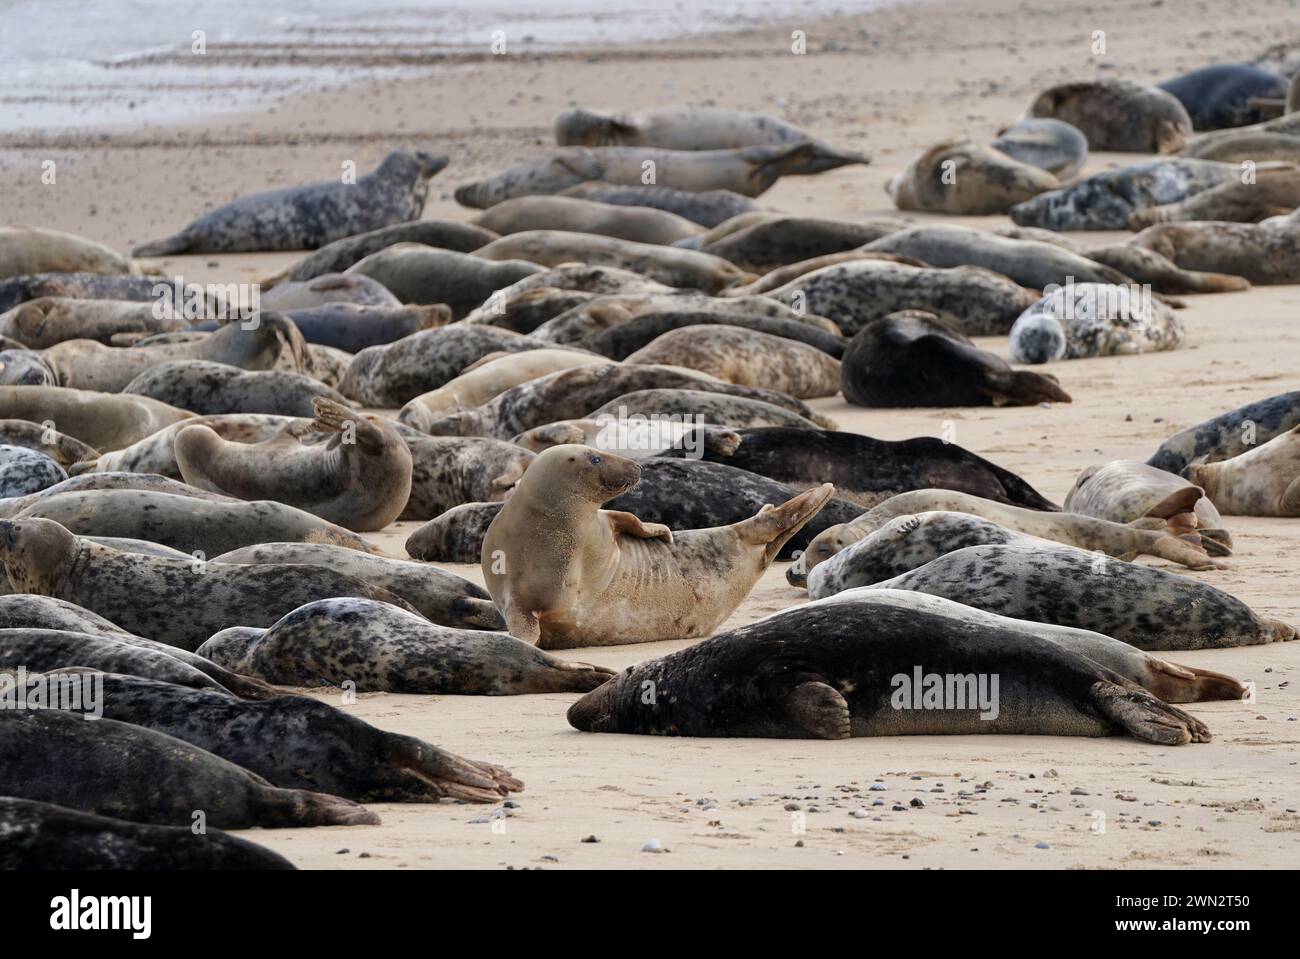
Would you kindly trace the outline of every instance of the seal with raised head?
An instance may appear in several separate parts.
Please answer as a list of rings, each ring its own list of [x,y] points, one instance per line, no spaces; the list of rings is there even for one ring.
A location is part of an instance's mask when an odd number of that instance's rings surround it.
[[[1155,206],[1179,202],[1196,193],[1240,178],[1240,168],[1234,164],[1184,157],[1174,157],[1139,162],[1113,170],[1103,171],[1067,186],[1044,193],[1016,205],[1009,212],[1012,221],[1021,226],[1040,227],[1056,231],[1073,230],[1126,230],[1134,213]]]
[[[1270,118],[1251,101],[1259,99],[1286,99],[1289,84],[1285,76],[1247,63],[1215,64],[1190,71],[1158,84],[1159,88],[1174,96],[1188,113],[1194,130],[1201,131],[1238,127],[1261,122]]]
[[[226,829],[378,824],[378,816],[352,801],[322,793],[277,787],[236,765],[168,735],[107,718],[91,722],[62,710],[0,710],[0,795],[62,805],[79,811],[142,823],[193,827],[195,810],[202,810],[207,825]]]
[[[1037,166],[1021,162],[1004,152],[963,139],[942,141],[923,152],[902,173],[896,174],[884,187],[897,209],[967,215],[983,215],[1005,213],[1013,206],[1046,191],[1058,189],[1062,183],[1053,174]]]
[[[642,469],[634,460],[576,445],[562,445],[540,454],[490,527],[483,543],[482,565],[487,588],[503,612],[511,635],[544,648],[622,644],[707,635],[738,607],[783,546],[832,496],[830,484],[803,493],[774,508],[769,504],[750,519],[730,526],[674,532],[660,523],[646,523],[630,512],[600,509],[602,505],[635,487]]]
[[[1263,644],[1297,639],[1295,627],[1255,613],[1246,604],[1226,592],[1184,576],[1140,564],[1111,560],[1068,545],[978,545],[952,551],[914,570],[865,588],[870,589],[904,589],[924,592],[1012,618],[1092,630],[1147,650],[1204,649]]]
[[[591,691],[614,674],[603,667],[562,660],[505,633],[445,628],[380,602],[341,598],[316,601],[293,611],[266,629],[230,628],[216,634],[200,648],[203,655],[229,668],[282,685],[307,686],[354,684],[358,692],[383,691],[403,693],[457,695],[506,695]]]
[[[500,203],[474,218],[474,223],[501,236],[528,231],[566,231],[599,235],[643,243],[669,245],[679,240],[698,236],[705,231],[701,226],[675,214],[650,208],[623,207],[575,197],[553,195],[515,197]]]
[[[1019,476],[959,446],[936,437],[917,437],[900,441],[880,440],[850,432],[780,428],[737,429],[742,441],[732,453],[705,447],[702,458],[802,488],[825,482],[833,482],[840,497],[871,506],[905,492],[932,488],[958,491],[1011,505],[1050,511],[1059,509]],[[675,448],[665,456],[682,457],[685,451]]]
[[[1023,118],[1016,123],[1001,130],[990,146],[1020,162],[1046,170],[1063,182],[1075,176],[1082,168],[1088,157],[1088,143],[1081,131],[1069,124],[1053,118]]]
[[[1292,391],[1250,403],[1188,428],[1167,439],[1146,464],[1180,476],[1192,462],[1212,462],[1237,456],[1251,449],[1255,444],[1268,441],[1300,425],[1300,391]]]
[[[1046,402],[1072,402],[1055,378],[1013,369],[999,357],[977,348],[968,337],[933,314],[909,309],[866,324],[852,339],[845,351],[840,372],[843,395],[850,404],[866,407],[1026,406]]]
[[[286,695],[256,703],[236,700],[218,693],[187,689],[133,676],[106,675],[96,679],[102,686],[102,717],[151,730],[181,740],[232,763],[278,787],[326,793],[359,802],[435,802],[444,797],[474,802],[496,802],[524,785],[499,766],[467,760],[420,739],[381,730],[329,704],[303,696]]]
[[[48,273],[139,274],[140,270],[130,259],[103,245],[66,232],[21,226],[1,226],[0,231],[0,280],[16,276]]]
[[[1172,95],[1158,88],[1130,80],[1097,80],[1065,83],[1050,88],[1037,96],[1026,113],[1033,117],[1050,117],[1067,122],[1082,132],[1092,150],[1108,150],[1122,152],[1170,154],[1178,152],[1190,140],[1193,130],[1191,119],[1181,103]]]
[[[1202,494],[1198,488],[1188,486],[1184,491],[1168,498],[1137,520],[1126,525],[1075,513],[1028,508],[954,490],[920,489],[898,494],[881,502],[847,524],[829,527],[812,539],[808,547],[787,570],[786,579],[795,587],[807,586],[808,575],[820,565],[898,518],[933,512],[958,512],[990,521],[999,527],[1127,560],[1149,554],[1199,570],[1214,565],[1209,555],[1230,555],[1230,549],[1199,537],[1193,507]]]
[[[492,231],[464,222],[440,219],[423,219],[402,223],[348,236],[321,247],[301,260],[269,278],[263,285],[269,288],[285,280],[302,282],[326,274],[343,272],[366,256],[399,243],[410,243],[468,254],[498,237]]]
[[[158,303],[55,297],[41,297],[21,304],[0,316],[0,334],[18,340],[31,349],[43,349],[71,339],[91,339],[108,344],[114,336],[124,333],[151,334],[189,329],[190,323],[173,309],[158,309]]]
[[[722,257],[688,249],[632,241],[604,235],[556,230],[532,230],[506,235],[476,251],[473,256],[492,261],[525,261],[553,268],[572,261],[626,269],[671,287],[697,289],[713,295],[726,288],[755,278]]]
[[[159,364],[142,372],[123,387],[123,393],[150,397],[175,407],[203,415],[257,413],[309,418],[314,415],[313,401],[319,397],[343,406],[349,402],[342,394],[305,374],[282,370],[247,371],[225,363],[196,360],[181,360]]]
[[[185,427],[175,437],[175,456],[185,482],[198,488],[247,500],[270,499],[298,508],[357,532],[383,529],[403,512],[412,489],[412,457],[407,445],[391,424],[380,417],[361,414],[323,397],[313,399],[315,418],[306,424],[289,426],[272,438],[256,444],[229,443],[206,426]],[[334,434],[324,446],[304,444],[301,437],[310,431]]]
[[[0,798],[0,831],[7,839],[0,851],[0,870],[46,871],[53,870],[291,870],[296,867],[278,853],[214,828],[196,836],[190,825],[160,826],[128,822],[120,819],[84,813],[48,803],[6,797]]]
[[[569,708],[568,723],[582,731],[719,737],[843,739],[876,735],[1011,734],[1098,736],[1127,733],[1145,741],[1171,746],[1211,739],[1202,722],[1165,703],[1116,672],[1043,636],[1041,626],[981,615],[952,604],[941,606],[896,592],[856,592],[785,611],[625,671]],[[999,680],[995,697],[989,677]],[[984,689],[974,680],[986,676]]]
[[[646,162],[654,165],[656,186],[694,192],[725,190],[751,197],[761,195],[783,175],[805,172],[814,164],[824,169],[869,162],[863,156],[835,152],[810,140],[796,143],[713,150],[675,150],[652,147],[563,147],[551,155],[522,163],[485,179],[456,188],[455,199],[464,206],[485,209],[512,197],[540,194],[556,194],[576,185],[595,180],[622,186],[643,185]]]
[[[759,331],[730,325],[709,324],[687,326],[666,332],[626,358],[628,364],[655,364],[696,369],[734,384],[775,390],[800,399],[833,396],[840,391],[841,362],[814,346]]]
[[[1185,332],[1181,320],[1165,305],[1135,291],[1132,286],[1095,283],[1070,284],[1054,289],[1026,310],[1016,321],[1009,333],[1011,359],[1016,362],[1038,364],[1057,360],[1112,355],[1127,355],[1176,349],[1184,343]]]
[[[853,161],[851,154],[839,154],[829,145],[791,124],[766,114],[714,107],[674,106],[638,114],[605,112],[581,108],[566,110],[555,120],[556,145],[596,147],[611,146],[656,147],[686,151],[725,150],[768,145],[783,145],[814,142],[821,155],[788,172],[802,174],[819,173]],[[866,156],[856,156],[856,162],[868,163]]]
[[[601,181],[584,181],[561,191],[557,195],[581,198],[620,206],[645,207],[670,212],[706,228],[711,228],[736,215],[757,210],[758,206],[748,197],[729,190],[708,190],[702,191],[680,190],[662,186],[612,184]]]
[[[182,479],[175,457],[174,441],[177,434],[188,425],[205,425],[223,438],[232,441],[253,443],[268,439],[287,426],[301,421],[301,419],[277,414],[233,413],[196,416],[161,427],[136,442],[77,463],[71,471],[77,477],[94,472],[156,474],[176,480]],[[179,493],[183,491],[171,489],[166,491]]]
[[[135,256],[152,257],[205,252],[254,252],[310,250],[352,235],[419,218],[427,196],[429,179],[446,167],[449,158],[420,151],[401,150],[390,153],[373,172],[350,180],[346,177],[312,185],[285,188],[247,195],[206,213],[173,236],[142,245],[133,252]]]
[[[328,568],[382,588],[406,600],[421,614],[435,624],[465,629],[504,630],[505,622],[486,590],[464,578],[428,564],[369,554],[328,544],[314,543],[259,543],[212,558],[213,563],[244,565],[272,565],[295,564]]]
[[[193,651],[217,631],[233,622],[251,626],[266,626],[301,605],[320,598],[349,596],[382,600],[414,612],[414,607],[391,592],[330,568],[283,563],[248,566],[175,560],[125,553],[82,540],[53,522],[39,519],[0,520],[0,555],[10,582],[17,592],[54,596],[97,613],[133,633]]]
[[[278,694],[272,687],[254,678],[239,675],[191,652],[133,634],[91,611],[58,598],[29,594],[0,595],[0,629],[9,630],[31,629],[87,634],[95,638],[109,638],[131,647],[164,654],[186,666],[194,668],[234,695],[247,699],[266,699]],[[147,675],[136,668],[139,661],[120,655],[114,664],[85,663],[81,657],[87,647],[83,647],[67,657],[69,662],[111,672]],[[177,684],[204,689],[201,682],[189,680]],[[165,677],[154,677],[163,681],[176,682]],[[120,668],[123,663],[129,664],[127,669]]]
[[[1185,469],[1186,478],[1204,488],[1206,496],[1221,513],[1232,515],[1300,517],[1300,425],[1289,431],[1227,460],[1204,464],[1192,464]]]

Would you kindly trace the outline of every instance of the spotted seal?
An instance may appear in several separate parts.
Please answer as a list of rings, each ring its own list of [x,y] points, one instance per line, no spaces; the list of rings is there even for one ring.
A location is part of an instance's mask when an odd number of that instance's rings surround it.
[[[516,197],[495,205],[473,219],[474,223],[501,236],[528,231],[564,231],[598,235],[649,244],[671,245],[676,241],[704,233],[703,227],[675,214],[649,208],[623,207],[575,197],[547,195]]]
[[[914,570],[866,588],[917,590],[1012,618],[1092,630],[1147,650],[1222,648],[1294,640],[1297,633],[1292,626],[1254,613],[1246,604],[1223,591],[1190,578],[1140,564],[1114,561],[1068,545],[977,545],[952,551]]]
[[[521,259],[493,259],[407,243],[390,246],[369,255],[350,266],[344,275],[371,277],[392,292],[399,302],[409,304],[445,304],[451,308],[453,319],[461,319],[495,293],[522,279],[543,272],[539,264]]]
[[[231,621],[250,626],[268,626],[286,613],[314,599],[337,596],[378,599],[415,612],[414,607],[391,592],[328,567],[283,563],[249,566],[174,560],[124,553],[84,541],[48,519],[0,520],[0,552],[8,578],[17,592],[54,596],[98,613],[132,633],[192,651]]]
[[[449,158],[420,151],[401,150],[390,153],[374,171],[361,177],[280,189],[248,195],[206,213],[173,236],[141,245],[133,253],[139,257],[169,256],[182,253],[294,251],[314,249],[352,235],[419,218],[427,195],[429,179],[446,167]]]
[[[1167,439],[1146,464],[1180,476],[1192,462],[1212,462],[1237,456],[1251,449],[1255,444],[1268,441],[1300,425],[1300,391],[1292,391],[1250,403],[1186,429]]]
[[[1016,123],[1001,130],[996,138],[990,143],[990,147],[1009,156],[1018,161],[1047,171],[1063,182],[1078,174],[1088,158],[1088,141],[1078,129],[1063,121],[1051,118],[1023,118]]]
[[[614,675],[602,667],[562,660],[504,633],[444,628],[385,604],[354,599],[326,599],[297,608],[266,629],[232,628],[219,632],[201,647],[201,654],[227,667],[283,685],[313,686],[354,682],[357,690],[450,695],[505,695],[590,691]]]
[[[601,181],[585,181],[560,191],[558,195],[582,198],[614,205],[651,208],[673,213],[706,228],[711,228],[738,214],[752,211],[758,208],[751,198],[729,190],[679,190],[664,186],[635,184],[631,185],[612,184]]]
[[[378,824],[378,816],[356,803],[339,797],[302,790],[280,788],[228,761],[165,734],[106,718],[91,723],[79,716],[59,710],[39,709],[0,712],[0,795],[60,804],[80,811],[151,824],[193,827],[200,812],[203,824],[224,829]],[[52,754],[61,757],[58,763],[48,762]]]
[[[499,766],[467,760],[420,739],[380,729],[319,700],[289,694],[253,704],[206,690],[194,690],[133,676],[106,675],[101,677],[104,718],[152,730],[192,745],[244,769],[278,787],[330,794],[359,802],[435,802],[444,797],[474,802],[497,802],[524,785]]]
[[[727,325],[707,324],[687,326],[668,331],[627,357],[626,363],[681,366],[702,371],[734,384],[775,390],[800,399],[835,395],[839,392],[841,363],[816,347],[757,330]]]
[[[1016,362],[1040,364],[1057,360],[1112,355],[1121,355],[1172,350],[1182,346],[1185,336],[1183,323],[1169,308],[1148,296],[1142,296],[1130,286],[1094,283],[1071,284],[1053,289],[1018,317],[1009,334],[1011,360]]]
[[[632,354],[644,350],[663,336],[686,327],[697,328],[701,326],[728,327],[744,330],[805,344],[828,357],[837,359],[844,353],[845,338],[807,322],[776,316],[755,316],[739,313],[687,310],[679,312],[655,312],[638,315],[607,329],[577,341],[577,346],[616,360],[628,360]],[[700,369],[695,362],[674,364]],[[819,359],[811,363],[814,368],[823,365],[823,360]],[[777,382],[760,384],[779,389]],[[799,345],[792,345],[790,349],[799,353]]]
[[[24,447],[0,444],[0,497],[19,497],[46,489],[68,478],[67,473],[55,460],[40,451]]]
[[[180,409],[188,410],[200,415],[259,413],[298,417],[312,417],[314,399],[322,398],[343,406],[349,402],[342,394],[307,375],[283,370],[246,371],[228,364],[197,360],[182,360],[159,364],[140,373],[123,388],[123,393],[150,397]]]
[[[1183,503],[1189,488],[1201,494],[1192,507],[1201,536],[1231,548],[1232,535],[1222,528],[1222,518],[1210,500],[1205,498],[1203,490],[1168,472],[1134,461],[1116,460],[1086,468],[1080,473],[1065,500],[1065,510],[1121,523],[1129,523],[1149,515],[1172,497]]]
[[[155,333],[186,330],[191,324],[171,308],[157,309],[158,302],[144,302],[58,297],[43,297],[26,301],[0,316],[0,335],[11,337],[34,349],[43,349],[71,339],[90,339],[107,344],[117,335],[123,333]]]
[[[133,444],[169,425],[190,418],[193,414],[147,397],[107,395],[93,391],[47,386],[0,386],[0,416],[44,424],[48,421],[61,432],[98,450],[111,451]]]
[[[1271,516],[1300,516],[1300,425],[1238,455],[1219,462],[1189,465],[1185,472],[1187,479],[1203,488],[1207,497],[1221,513],[1232,515]]]
[[[264,285],[270,287],[286,280],[302,282],[328,273],[341,273],[370,254],[400,243],[411,243],[468,254],[498,237],[491,231],[470,223],[441,219],[421,219],[397,224],[347,236],[321,247],[301,260],[268,278]]]

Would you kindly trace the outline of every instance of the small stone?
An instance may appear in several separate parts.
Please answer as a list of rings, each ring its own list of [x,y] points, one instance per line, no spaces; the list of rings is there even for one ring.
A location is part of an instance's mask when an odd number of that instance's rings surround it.
[[[661,843],[658,839],[649,839],[643,846],[641,851],[649,853],[661,853],[665,851]]]
[[[589,835],[580,840],[583,843],[598,843],[601,841],[597,836],[593,835]]]
[[[1051,849],[1050,845],[1044,841],[1040,841],[1035,844],[1035,848],[1040,849]]]
[[[541,857],[541,861],[548,862],[557,863],[559,862],[558,858],[552,855],[546,855]]]
[[[914,798],[910,800],[910,805],[915,808],[921,808],[925,806],[925,804],[923,800],[919,798]]]
[[[786,803],[783,807],[785,811],[793,812],[794,811],[800,811],[802,808],[800,804],[791,802],[793,803]]]
[[[347,848],[343,848],[338,850],[337,850],[336,854],[340,855],[347,854],[351,851]]]
[[[869,817],[866,809],[855,809],[850,812],[850,815],[855,818],[861,819]]]
[[[804,840],[797,840],[795,844],[794,844],[796,848],[804,848]]]
[[[1080,787],[1075,787],[1070,790],[1070,795],[1081,796],[1086,796],[1090,794],[1087,791]]]

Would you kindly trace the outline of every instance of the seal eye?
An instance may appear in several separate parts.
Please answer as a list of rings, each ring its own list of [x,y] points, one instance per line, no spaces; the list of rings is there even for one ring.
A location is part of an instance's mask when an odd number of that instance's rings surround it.
[[[598,465],[603,462],[603,458],[597,455],[593,456],[589,459],[590,464],[594,465]]]

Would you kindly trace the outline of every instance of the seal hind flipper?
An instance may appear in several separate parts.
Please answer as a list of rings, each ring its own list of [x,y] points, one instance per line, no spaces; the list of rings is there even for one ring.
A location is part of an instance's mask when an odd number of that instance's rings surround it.
[[[187,229],[169,237],[144,244],[135,248],[132,252],[132,257],[160,257],[188,252],[192,244],[192,240]]]
[[[1163,702],[1139,687],[1099,680],[1090,687],[1092,701],[1103,715],[1138,739],[1163,745],[1182,745],[1192,742],[1209,742],[1212,737],[1207,727],[1193,716]]]
[[[446,797],[468,801],[494,803],[499,801],[511,792],[521,792],[525,785],[503,768],[462,758],[416,738],[404,737],[389,737],[386,760],[399,766],[412,777],[431,788],[431,799]]]
[[[821,681],[808,681],[797,685],[782,697],[782,705],[789,718],[803,728],[821,739],[848,739],[851,734],[851,715],[847,702],[838,690]]]
[[[1240,700],[1247,691],[1247,687],[1239,681],[1228,675],[1212,671],[1170,662],[1159,658],[1153,658],[1151,669],[1168,674],[1185,683],[1190,683],[1192,688],[1192,696],[1184,701],[1192,702],[1218,700]]]
[[[1280,511],[1286,515],[1300,515],[1300,476],[1290,483],[1280,499]]]
[[[828,482],[806,491],[788,500],[779,507],[767,504],[754,516],[733,526],[743,542],[766,545],[765,563],[770,563],[789,539],[795,535],[830,499],[834,492],[834,486]]]

